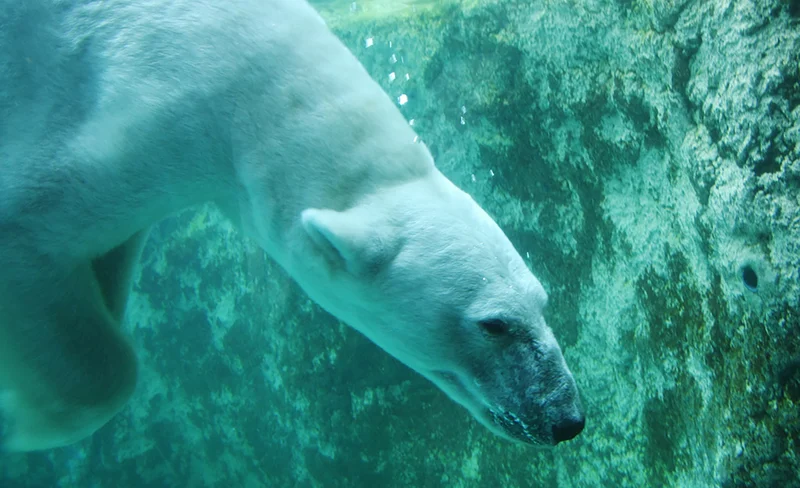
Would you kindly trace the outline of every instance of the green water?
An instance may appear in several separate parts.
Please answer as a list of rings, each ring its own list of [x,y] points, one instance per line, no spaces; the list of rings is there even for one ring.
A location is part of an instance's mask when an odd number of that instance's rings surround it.
[[[0,457],[0,487],[530,487],[798,487],[800,467],[800,37],[797,2],[728,0],[415,2],[315,1],[328,23],[393,99],[397,100],[444,173],[471,195],[497,220],[551,296],[546,314],[580,388],[587,414],[587,428],[577,439],[548,450],[535,450],[496,438],[432,385],[314,305],[261,250],[238,234],[212,207],[189,211],[157,225],[146,249],[125,326],[139,349],[142,368],[139,387],[129,406],[90,439],[60,450]],[[746,268],[759,277],[755,292],[743,280]]]

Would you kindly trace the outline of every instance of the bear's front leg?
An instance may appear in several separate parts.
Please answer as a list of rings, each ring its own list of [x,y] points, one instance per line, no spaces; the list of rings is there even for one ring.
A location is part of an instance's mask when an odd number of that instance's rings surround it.
[[[96,270],[91,261],[66,269],[40,258],[11,262],[6,270],[0,270],[0,420],[3,424],[2,447],[15,451],[25,451],[62,446],[88,436],[108,421],[125,403],[136,385],[137,363],[134,352],[108,307]],[[48,266],[38,273],[39,266]]]

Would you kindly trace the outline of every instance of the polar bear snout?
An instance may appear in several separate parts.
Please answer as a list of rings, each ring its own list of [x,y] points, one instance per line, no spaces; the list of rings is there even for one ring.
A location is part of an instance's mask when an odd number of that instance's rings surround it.
[[[585,415],[580,411],[579,413],[567,417],[562,419],[553,426],[552,431],[554,441],[558,443],[570,440],[576,437],[585,427]]]
[[[539,445],[553,445],[573,439],[581,433],[585,426],[585,417],[580,400],[573,384],[558,398],[552,398],[544,403],[534,401],[520,407],[518,412],[502,409],[498,407],[489,409],[488,413],[495,430],[499,430],[501,435],[526,444]]]
[[[585,415],[579,393],[573,377],[567,368],[565,363],[561,362],[566,370],[566,378],[558,389],[556,394],[548,400],[546,407],[552,411],[550,416],[553,420],[551,429],[553,444],[556,444],[573,439],[582,432],[585,426]]]
[[[492,430],[504,437],[530,445],[551,446],[574,438],[581,433],[585,426],[585,415],[576,383],[565,362],[557,343],[531,345],[532,341],[522,341],[506,349],[505,353],[494,359],[491,369],[485,367],[480,390],[476,391],[477,400],[490,406],[481,420]]]
[[[551,431],[553,445],[573,439],[582,432],[585,426],[585,415],[576,383],[564,360],[560,348],[554,348],[553,356],[558,359],[553,360],[555,364],[553,368],[556,372],[556,377],[560,378],[558,385],[544,403],[544,408],[548,413],[547,417],[552,424]]]

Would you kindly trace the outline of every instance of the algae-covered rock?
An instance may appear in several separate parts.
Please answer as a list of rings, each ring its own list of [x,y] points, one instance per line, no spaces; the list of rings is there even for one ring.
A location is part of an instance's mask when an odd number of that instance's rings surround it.
[[[320,1],[324,17],[399,105],[436,157],[438,166],[496,218],[551,294],[547,316],[580,387],[587,412],[587,429],[576,439],[551,450],[533,450],[497,439],[427,382],[316,307],[263,253],[229,227],[212,208],[190,211],[157,227],[147,249],[127,323],[143,362],[139,389],[129,408],[93,437],[69,449],[0,459],[2,486],[439,486],[800,487],[800,59],[800,27],[796,1],[560,0],[399,3]]]

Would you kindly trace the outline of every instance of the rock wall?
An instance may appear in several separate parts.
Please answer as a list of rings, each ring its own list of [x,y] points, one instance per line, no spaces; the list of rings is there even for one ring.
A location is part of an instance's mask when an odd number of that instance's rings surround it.
[[[157,227],[148,246],[129,316],[131,334],[141,350],[142,378],[132,405],[91,439],[66,449],[0,458],[0,480],[3,487],[44,486],[424,486],[576,486],[797,487],[800,468],[800,83],[800,7],[796,1],[606,0],[533,0],[529,2],[493,1],[404,5],[319,3],[328,21],[398,103],[432,151],[441,170],[473,195],[497,219],[550,293],[548,317],[580,387],[587,411],[587,429],[577,439],[551,450],[534,450],[498,440],[427,382],[313,305],[277,267],[208,208],[188,212]]]

